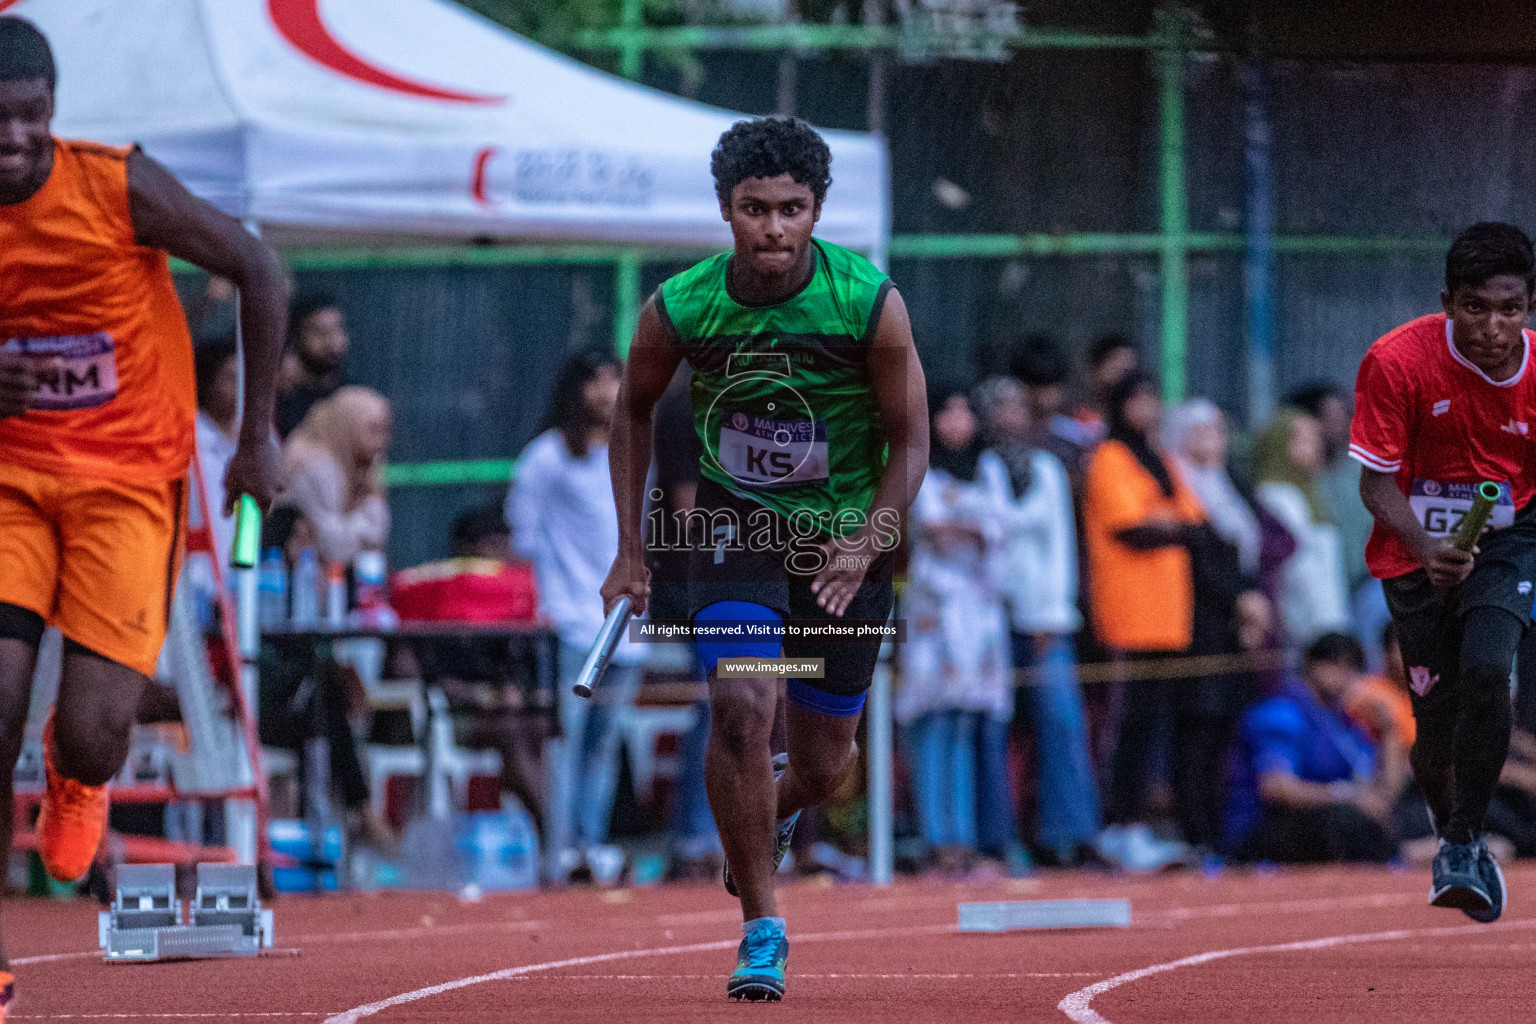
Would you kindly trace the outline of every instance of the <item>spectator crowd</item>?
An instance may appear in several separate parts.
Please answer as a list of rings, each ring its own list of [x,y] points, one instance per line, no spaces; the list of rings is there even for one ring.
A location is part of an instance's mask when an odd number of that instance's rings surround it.
[[[1318,382],[1291,393],[1270,423],[1239,435],[1216,403],[1197,397],[1166,410],[1158,385],[1127,338],[1110,335],[1090,347],[1082,405],[1069,405],[1072,365],[1060,348],[1040,335],[1015,341],[1004,374],[965,385],[930,382],[932,460],[911,517],[909,569],[900,614],[908,621],[896,705],[909,786],[911,860],[940,873],[1092,863],[1139,871],[1197,863],[1428,860],[1434,835],[1407,768],[1415,730],[1404,675],[1376,581],[1365,577],[1361,553],[1372,523],[1357,493],[1358,469],[1347,457],[1351,396],[1336,385]],[[1523,743],[1533,722],[1522,721],[1499,801],[1495,831],[1521,850],[1534,823]]]
[[[1218,861],[1379,861],[1433,855],[1432,832],[1406,766],[1415,731],[1403,671],[1377,582],[1364,577],[1362,553],[1371,523],[1354,488],[1359,472],[1347,458],[1350,394],[1324,382],[1295,391],[1268,425],[1241,433],[1214,402],[1194,397],[1169,409],[1133,342],[1111,334],[1088,350],[1079,404],[1068,354],[1042,335],[1017,339],[1000,374],[973,382],[930,382],[931,463],[911,512],[898,613],[908,628],[894,655],[905,862],[944,875],[1092,864],[1140,871]],[[607,438],[622,368],[609,353],[575,352],[560,371],[543,430],[522,452],[504,503],[464,510],[453,526],[447,559],[397,572],[381,597],[390,522],[383,477],[392,424],[388,400],[349,381],[347,320],[333,298],[307,293],[294,302],[276,429],[282,448],[282,491],[263,533],[265,625],[302,624],[338,614],[326,599],[339,586],[341,614],[381,625],[391,620],[543,623],[557,639],[559,684],[540,707],[526,651],[503,639],[450,641],[391,652],[371,674],[430,677],[443,687],[463,742],[500,752],[500,792],[566,841],[555,857],[562,875],[618,880],[627,852],[609,839],[622,777],[621,722],[640,694],[650,650],[624,642],[591,702],[574,699],[569,686],[604,618],[598,590],[617,549]],[[366,771],[367,739],[379,730],[355,667],[271,644],[263,649],[260,702],[263,742],[302,753],[316,736],[329,740],[325,777],[357,840],[388,850],[396,840]],[[238,429],[236,344],[230,335],[204,335],[197,346],[198,450],[217,548],[228,551],[234,530],[218,492]],[[709,713],[696,689],[692,732],[681,738],[667,831],[675,875],[710,869],[721,857],[702,783]],[[699,477],[684,367],[658,409],[653,502],[673,517],[689,510]],[[1523,712],[1489,826],[1523,855],[1536,854],[1536,706]],[[654,616],[681,619],[674,553],[653,551]],[[837,822],[808,822],[802,863],[826,863]],[[207,572],[191,565],[205,624],[217,615]],[[550,797],[545,750],[558,748],[568,784]],[[204,321],[228,329],[215,310]]]

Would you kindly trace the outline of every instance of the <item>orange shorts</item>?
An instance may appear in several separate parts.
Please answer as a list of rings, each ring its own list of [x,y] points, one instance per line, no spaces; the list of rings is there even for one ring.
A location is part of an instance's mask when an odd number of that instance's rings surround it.
[[[0,601],[36,612],[71,640],[104,657],[151,676],[166,635],[183,544],[186,513],[183,480],[137,485],[86,477],[45,474],[0,461]]]

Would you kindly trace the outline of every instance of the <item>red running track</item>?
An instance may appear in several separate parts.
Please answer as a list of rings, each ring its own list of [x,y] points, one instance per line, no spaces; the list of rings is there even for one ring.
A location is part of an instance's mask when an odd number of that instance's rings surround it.
[[[6,905],[4,922],[18,978],[19,1001],[10,1021],[394,1022],[699,1022],[771,1015],[780,1024],[1050,1022],[1054,1024],[1168,1024],[1189,1022],[1410,1024],[1451,1020],[1495,1024],[1536,1019],[1536,866],[1517,865],[1508,873],[1512,907],[1500,923],[1487,927],[1425,904],[1428,872],[1340,869],[1130,879],[1065,873],[977,886],[906,882],[887,890],[802,882],[781,888],[781,907],[790,922],[789,993],[783,1005],[731,1004],[722,995],[740,931],[734,903],[717,885],[603,892],[586,889],[489,897],[475,904],[415,894],[284,899],[276,905],[278,954],[252,960],[107,966],[93,950],[96,906],[87,902],[18,901]],[[1047,933],[959,934],[953,929],[960,900],[1129,897],[1135,925],[1129,929]]]

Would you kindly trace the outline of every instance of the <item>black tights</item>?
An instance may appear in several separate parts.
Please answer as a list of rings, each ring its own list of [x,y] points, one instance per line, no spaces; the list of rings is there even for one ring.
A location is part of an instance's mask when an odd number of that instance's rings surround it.
[[[1443,700],[1418,714],[1417,738],[1410,757],[1415,777],[1423,791],[1441,836],[1451,842],[1467,843],[1479,835],[1507,755],[1512,722],[1510,671],[1525,628],[1519,617],[1496,606],[1473,608],[1464,619],[1455,700]]]

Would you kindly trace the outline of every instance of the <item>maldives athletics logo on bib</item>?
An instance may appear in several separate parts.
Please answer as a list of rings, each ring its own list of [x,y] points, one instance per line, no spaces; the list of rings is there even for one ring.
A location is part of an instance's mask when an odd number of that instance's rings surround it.
[[[739,353],[732,356],[725,371],[730,383],[717,394],[706,416],[706,435],[718,439],[714,450],[707,453],[724,473],[745,488],[756,489],[800,485],[829,479],[828,421],[817,417],[805,397],[789,383],[790,361],[786,353]]]

